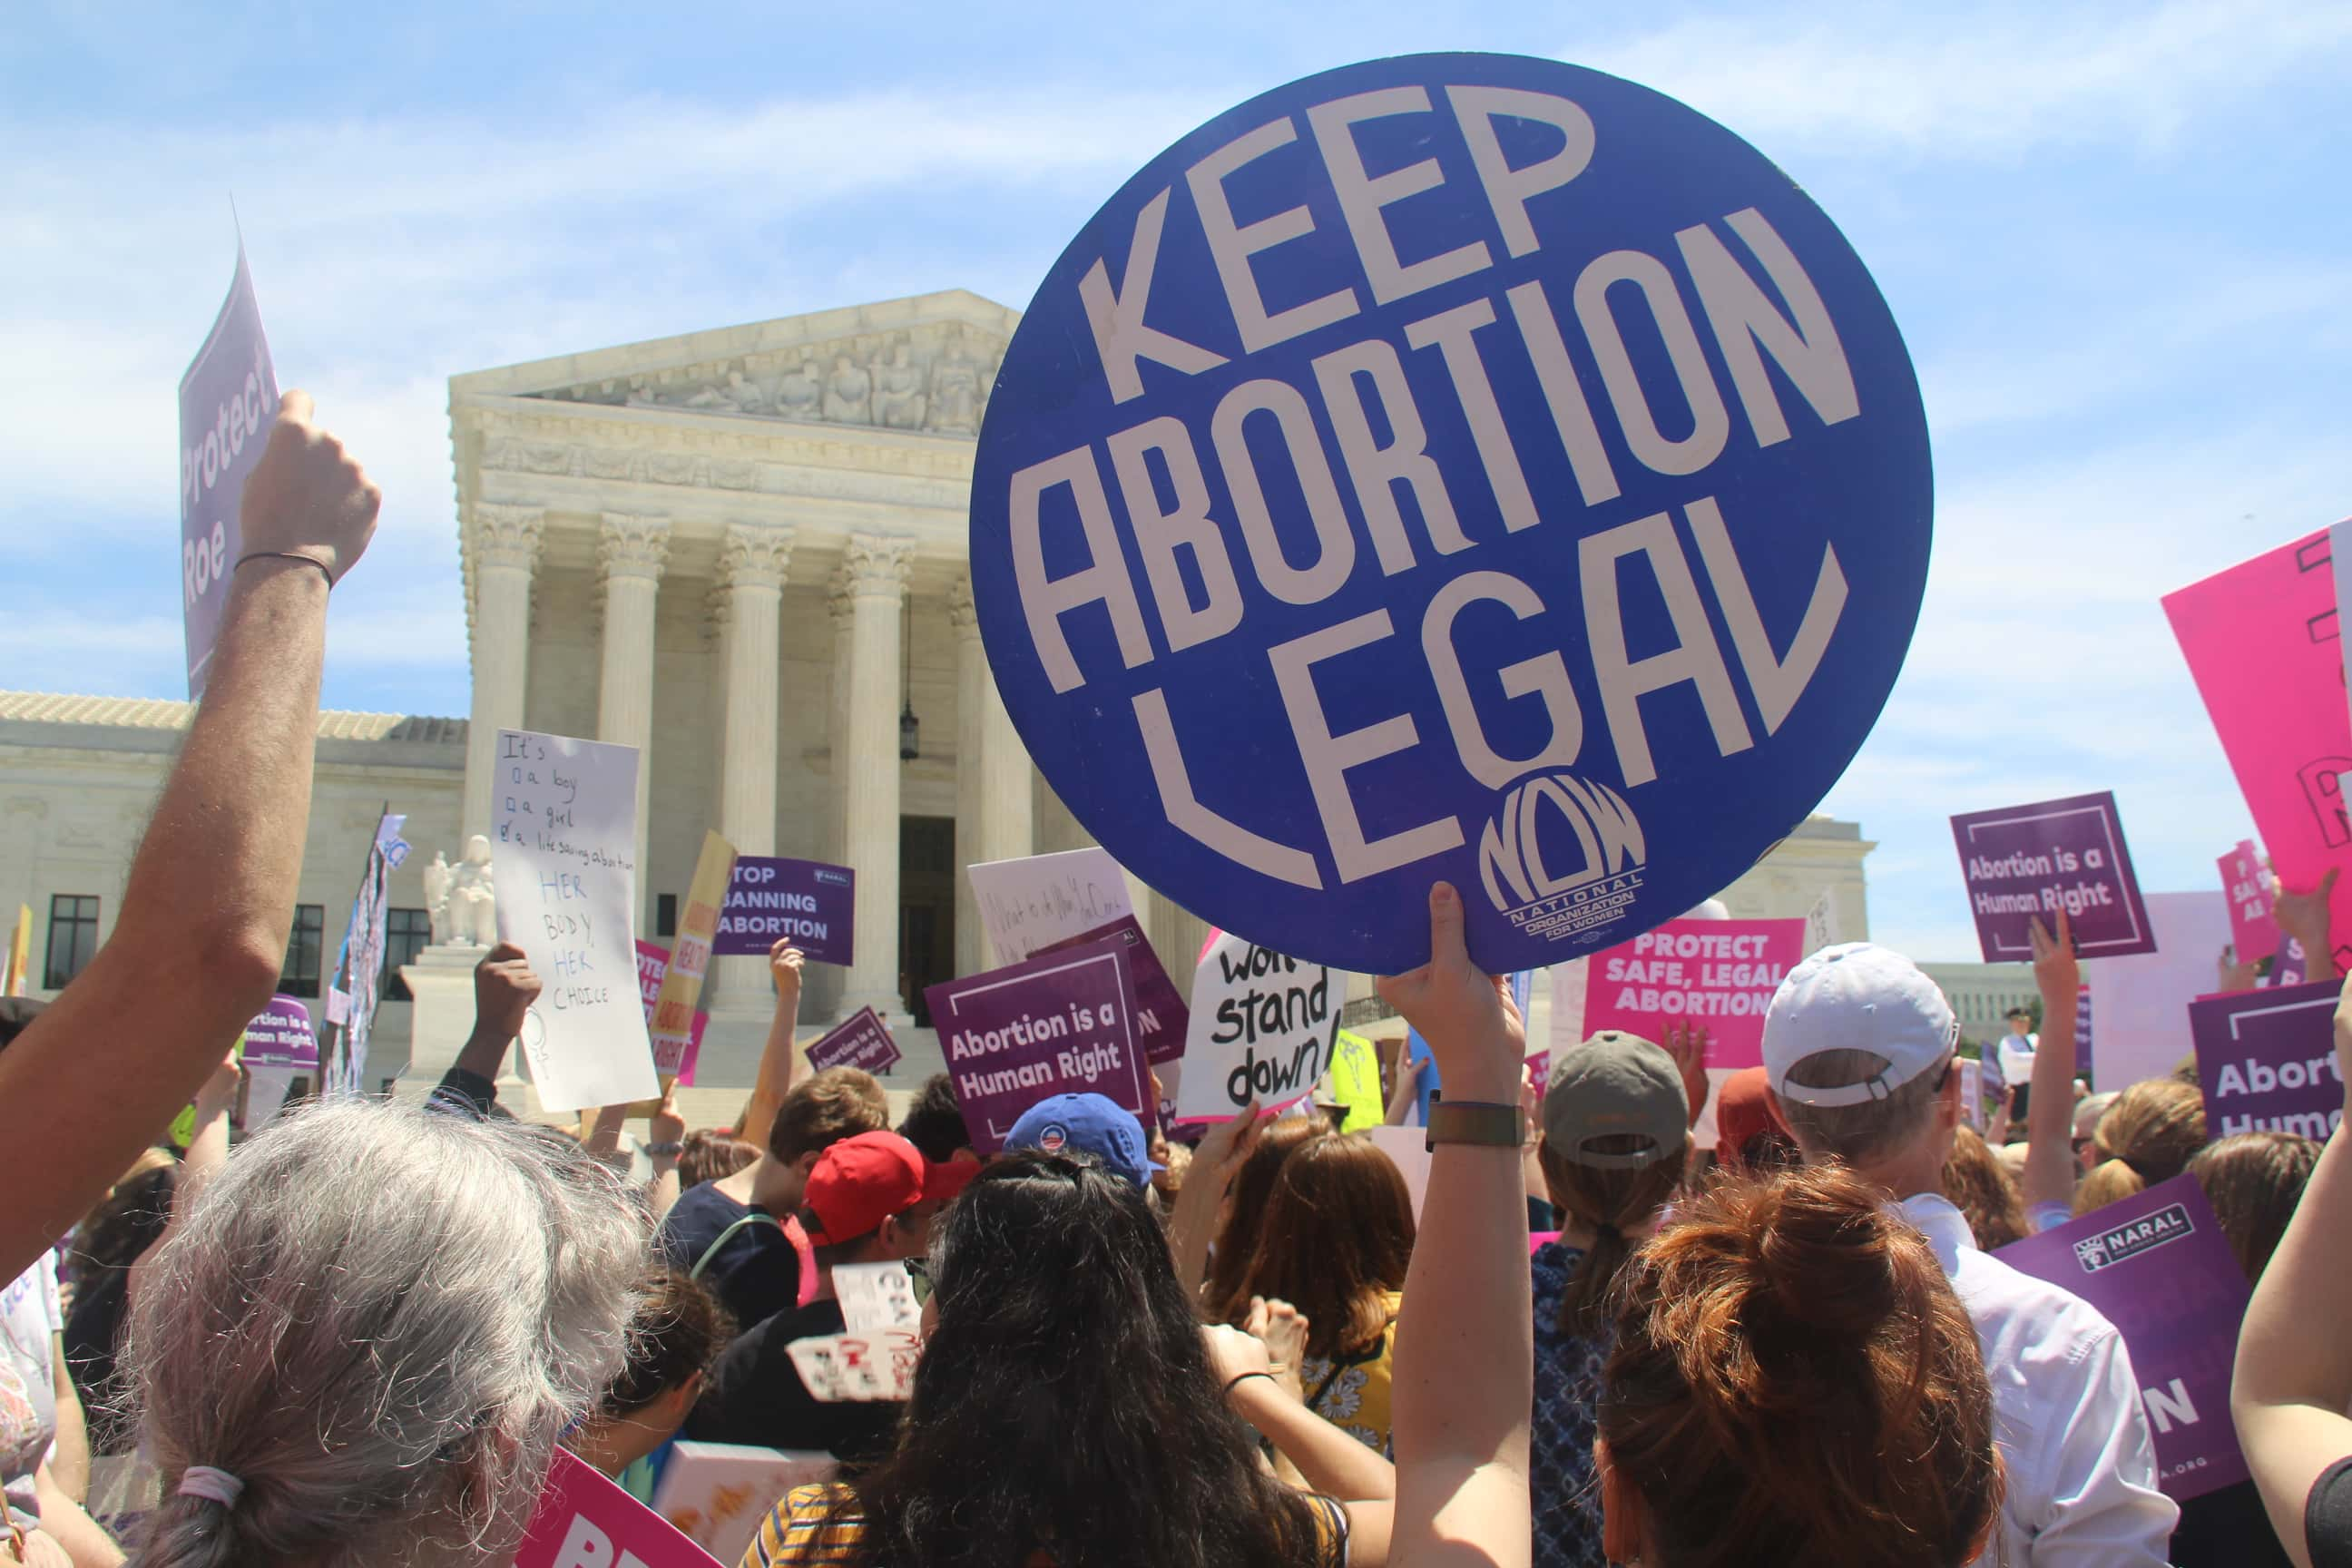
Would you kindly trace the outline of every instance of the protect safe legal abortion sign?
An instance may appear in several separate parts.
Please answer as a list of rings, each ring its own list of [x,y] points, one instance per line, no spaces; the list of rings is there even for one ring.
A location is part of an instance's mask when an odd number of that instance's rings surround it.
[[[1016,727],[1057,794],[1121,865],[1203,919],[1307,962],[1394,973],[1426,956],[1425,889],[1443,876],[1468,896],[1472,955],[1496,973],[1549,964],[1623,941],[1714,894],[1805,818],[1853,755],[1890,690],[1914,626],[1930,555],[1931,489],[1925,416],[1902,339],[1866,269],[1825,215],[1765,157],[1695,110],[1643,87],[1555,61],[1435,54],[1366,62],[1281,87],[1220,116],[1170,147],[1114,195],[1059,258],[1022,321],[995,382],[975,461],[970,562],[989,659]]]

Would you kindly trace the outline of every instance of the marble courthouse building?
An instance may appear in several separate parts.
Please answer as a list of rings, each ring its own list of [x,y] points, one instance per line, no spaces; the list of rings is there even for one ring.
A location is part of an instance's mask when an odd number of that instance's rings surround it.
[[[622,742],[641,749],[640,931],[656,940],[671,927],[706,826],[743,852],[837,860],[858,870],[856,962],[845,971],[813,965],[803,1016],[837,1017],[866,1005],[897,1019],[920,1014],[922,987],[987,963],[963,865],[1080,845],[1086,839],[1034,772],[988,674],[964,569],[967,500],[980,416],[1016,313],[968,293],[953,291],[608,349],[453,377],[450,413],[473,679],[463,814],[467,832],[487,828],[497,730],[520,727]],[[747,1070],[763,1029],[770,990],[761,959],[719,960],[710,977],[711,1071]],[[1138,900],[1154,940],[1182,951],[1190,918],[1145,894]]]

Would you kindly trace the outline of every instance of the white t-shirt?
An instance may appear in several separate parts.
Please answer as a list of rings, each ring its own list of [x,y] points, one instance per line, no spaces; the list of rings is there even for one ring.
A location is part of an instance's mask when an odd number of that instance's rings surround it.
[[[4,1483],[6,1506],[15,1522],[29,1530],[39,1522],[34,1472],[53,1455],[55,1440],[54,1336],[63,1331],[63,1318],[53,1254],[45,1252],[31,1268],[0,1290],[0,1483]]]
[[[2038,1036],[2010,1034],[2000,1041],[1998,1047],[1998,1060],[2003,1085],[2014,1089],[2021,1089],[2029,1086],[2038,1046]]]

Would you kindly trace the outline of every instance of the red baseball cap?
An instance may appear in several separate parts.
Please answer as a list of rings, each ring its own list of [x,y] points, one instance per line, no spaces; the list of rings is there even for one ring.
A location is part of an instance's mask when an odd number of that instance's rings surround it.
[[[862,1237],[932,1194],[927,1188],[927,1166],[919,1150],[904,1137],[887,1131],[873,1131],[844,1139],[825,1148],[811,1170],[803,1204],[817,1224],[808,1230],[812,1243],[835,1245]]]
[[[961,1159],[926,1166],[921,1197],[923,1201],[950,1202],[964,1190],[984,1167],[977,1159]]]

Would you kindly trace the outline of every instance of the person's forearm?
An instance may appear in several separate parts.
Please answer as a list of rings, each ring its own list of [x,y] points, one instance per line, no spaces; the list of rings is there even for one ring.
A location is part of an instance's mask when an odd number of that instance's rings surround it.
[[[1351,1501],[1391,1499],[1395,1496],[1396,1468],[1377,1452],[1318,1415],[1282,1390],[1271,1376],[1247,1376],[1234,1385],[1229,1396],[1234,1408],[1294,1465],[1308,1488],[1336,1499]]]
[[[1205,1311],[1207,1304],[1199,1300],[1207,1278],[1218,1213],[1228,1184],[1202,1167],[1197,1156],[1194,1166],[1179,1194],[1168,1219],[1166,1232],[1177,1277],[1188,1297]]]
[[[2044,991],[2042,1028],[2032,1071],[2027,1118],[2028,1151],[2020,1187],[2027,1208],[2044,1204],[2071,1205],[2074,1187],[2075,1162],[2072,1145],[2073,1083],[2076,1069],[2075,1023],[2080,987],[2053,986]]]
[[[52,1488],[41,1489],[40,1529],[65,1551],[77,1568],[113,1568],[126,1561],[124,1551],[89,1516],[82,1503]]]
[[[1391,1126],[1406,1125],[1418,1102],[1418,1075],[1407,1072],[1408,1062],[1401,1047],[1394,1089],[1390,1098],[1384,1114],[1385,1124]]]
[[[794,1043],[800,992],[796,987],[788,997],[779,992],[769,1032],[739,1131],[740,1138],[761,1147],[767,1146],[774,1119],[800,1073],[803,1052]]]
[[[283,963],[308,824],[328,586],[320,571],[305,563],[261,559],[236,570],[205,696],[132,864],[115,929],[84,972],[0,1058],[0,1104],[41,1108],[0,1150],[0,1190],[15,1195],[0,1211],[0,1277],[12,1277],[72,1224],[175,1115],[269,997]]]
[[[90,1456],[85,1411],[64,1353],[62,1335],[54,1335],[53,1340],[54,1453],[47,1465],[52,1480],[77,1505],[87,1502],[90,1476]]]
[[[1392,1404],[1396,1449],[1409,1459],[1398,1474],[1396,1561],[1408,1563],[1454,1552],[1485,1551],[1496,1568],[1517,1568],[1529,1561],[1526,1534],[1493,1529],[1496,1518],[1527,1519],[1532,1346],[1532,1312],[1525,1206],[1517,1149],[1447,1143],[1433,1151],[1421,1226],[1403,1293],[1412,1324],[1401,1333],[1394,1361]],[[1450,1100],[1517,1105],[1516,1059],[1499,1052],[1470,1068],[1447,1067]]]
[[[495,1026],[478,1023],[460,1049],[453,1066],[495,1083],[504,1069],[505,1059],[512,1044],[512,1037],[505,1036]]]
[[[657,1224],[675,1205],[680,1194],[680,1178],[676,1159],[656,1159],[654,1163],[654,1174],[646,1188],[646,1200],[652,1217]]]
[[[2326,1145],[2284,1237],[2254,1289],[2240,1334],[2232,1388],[2236,1406],[2303,1405],[2341,1414],[2352,1408],[2352,1337],[2343,1331],[2352,1320],[2352,1268],[2345,1268],[2341,1244],[2352,1231],[2352,1136],[2339,1131]],[[2352,1095],[2347,1096],[2346,1115],[2352,1119]]]

